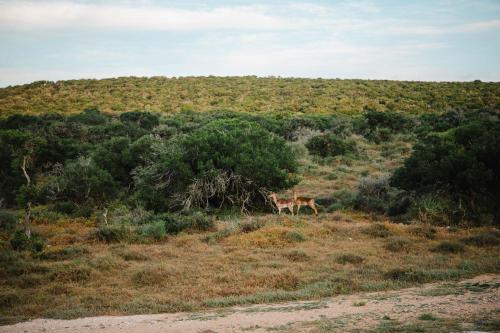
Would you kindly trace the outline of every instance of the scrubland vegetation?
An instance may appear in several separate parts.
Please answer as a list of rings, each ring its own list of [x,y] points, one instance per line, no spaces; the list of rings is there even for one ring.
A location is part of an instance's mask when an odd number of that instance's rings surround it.
[[[70,318],[101,314],[172,312],[244,304],[318,298],[360,291],[395,289],[431,281],[452,280],[499,271],[500,177],[500,132],[498,83],[420,83],[365,81],[237,78],[125,79],[93,81],[43,82],[0,90],[0,172],[0,312],[3,323],[38,317]],[[315,199],[321,213],[316,218],[304,207],[300,216],[276,215],[266,195],[271,191],[290,199],[292,190]],[[100,108],[79,109],[92,105]]]

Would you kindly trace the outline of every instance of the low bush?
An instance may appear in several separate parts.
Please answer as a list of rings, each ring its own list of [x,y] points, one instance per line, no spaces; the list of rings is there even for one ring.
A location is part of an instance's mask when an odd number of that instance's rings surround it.
[[[240,227],[241,232],[246,233],[252,232],[257,230],[263,227],[265,224],[264,222],[256,220],[251,220],[253,221],[246,221],[241,224]]]
[[[496,232],[482,232],[482,233],[469,237],[462,239],[462,241],[466,244],[475,246],[480,247],[496,246],[500,244],[500,238],[498,233]]]
[[[340,264],[345,264],[349,263],[354,264],[359,264],[363,262],[364,260],[364,258],[360,256],[353,254],[348,253],[344,253],[336,256],[335,261]]]
[[[384,225],[380,223],[375,223],[364,229],[363,232],[364,233],[372,237],[383,238],[390,236],[390,230]]]
[[[19,251],[30,251],[36,253],[40,252],[43,250],[45,243],[41,236],[39,234],[32,232],[29,238],[23,230],[17,230],[14,234],[10,241],[10,243],[13,249]]]
[[[233,230],[231,228],[227,227],[225,228],[220,230],[216,232],[212,233],[202,239],[204,241],[209,244],[214,244],[222,240],[223,239],[228,237],[233,234]]]
[[[211,217],[200,211],[196,211],[185,217],[184,217],[188,222],[189,220],[189,228],[194,230],[203,231],[208,231],[213,229],[214,227],[214,219]]]
[[[407,250],[410,248],[411,244],[410,240],[404,237],[391,237],[389,238],[388,238],[384,245],[384,248],[389,251],[393,252],[397,252],[405,250]]]
[[[139,226],[137,230],[140,235],[144,237],[151,238],[157,241],[159,241],[165,238],[166,234],[165,222],[161,220],[157,220],[150,223]]]
[[[465,248],[463,244],[455,241],[441,241],[437,246],[433,248],[433,251],[437,252],[446,253],[452,253],[456,254],[457,253],[461,253],[465,251]]]
[[[0,210],[0,229],[8,230],[13,229],[18,222],[18,218],[17,214],[8,211],[2,210]]]
[[[163,219],[166,233],[171,234],[177,234],[184,230],[189,228],[191,225],[190,221],[177,217],[179,216],[169,215],[164,215]]]
[[[292,243],[295,242],[302,242],[306,240],[306,238],[301,232],[297,231],[289,231],[284,234],[284,236],[285,240]]]
[[[390,270],[384,274],[385,278],[393,280],[402,282],[419,283],[429,282],[428,276],[424,272],[416,270],[409,268],[396,268],[391,270]]]
[[[323,157],[331,157],[339,155],[343,155],[349,153],[354,153],[356,149],[355,142],[353,141],[346,141],[340,138],[336,135],[329,133],[319,135],[311,138],[306,144],[306,146],[310,153],[316,155]]]
[[[102,224],[94,231],[93,236],[94,239],[108,243],[119,242],[125,240],[129,233],[129,231],[122,225],[108,225]]]
[[[385,213],[389,199],[389,177],[385,175],[378,177],[363,178],[358,185],[358,191],[354,201],[354,207],[367,212],[373,212],[382,214]]]

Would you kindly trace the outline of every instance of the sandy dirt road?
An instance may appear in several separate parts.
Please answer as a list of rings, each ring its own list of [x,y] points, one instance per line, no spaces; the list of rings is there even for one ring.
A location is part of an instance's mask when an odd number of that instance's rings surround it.
[[[220,310],[186,313],[125,316],[108,316],[84,318],[69,320],[38,319],[13,325],[0,327],[0,332],[38,332],[83,333],[98,332],[107,333],[118,332],[122,333],[159,332],[267,332],[274,329],[283,332],[307,332],[315,329],[312,323],[327,319],[338,323],[344,332],[364,330],[375,327],[382,319],[389,318],[401,321],[412,320],[424,313],[431,313],[442,318],[466,318],[487,313],[499,314],[500,304],[500,275],[483,275],[476,278],[455,283],[436,283],[414,288],[386,292],[364,293],[335,297],[316,301],[294,302],[226,308]]]

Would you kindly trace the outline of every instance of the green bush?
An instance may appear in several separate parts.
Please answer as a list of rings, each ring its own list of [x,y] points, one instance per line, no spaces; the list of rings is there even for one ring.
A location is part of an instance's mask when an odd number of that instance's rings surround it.
[[[31,233],[30,237],[27,236],[24,230],[17,230],[14,234],[10,241],[10,243],[13,249],[19,251],[29,251],[37,253],[42,251],[44,247],[45,243],[41,236],[36,233]]]
[[[191,227],[191,225],[190,221],[181,218],[177,216],[169,215],[165,215],[163,219],[164,221],[165,229],[168,234],[177,234],[186,229],[187,229]]]
[[[214,227],[214,219],[200,211],[190,213],[188,216],[183,216],[183,218],[187,220],[189,223],[189,227],[192,229],[200,231],[208,231],[213,229]]]
[[[311,138],[306,144],[306,146],[310,153],[316,155],[320,156],[324,158],[329,157],[340,155],[344,155],[348,153],[354,153],[356,148],[354,141],[347,142],[335,135],[330,133],[319,135]]]
[[[98,240],[108,243],[119,242],[125,240],[129,233],[127,229],[122,225],[110,225],[100,224],[94,233],[93,237]]]
[[[457,224],[470,221],[477,225],[486,224],[500,224],[500,207],[497,200],[500,196],[500,166],[497,161],[500,154],[500,122],[497,117],[492,119],[472,121],[441,134],[426,137],[424,141],[416,146],[413,153],[405,162],[404,166],[397,170],[391,180],[391,184],[422,196],[439,198],[439,202],[447,202],[442,211],[446,214],[447,223]]]
[[[8,211],[0,210],[0,229],[6,229],[8,230],[13,229],[18,222],[18,218],[16,214]]]
[[[141,225],[138,229],[140,235],[159,241],[165,238],[167,232],[165,226],[165,222],[162,220],[156,220],[158,221],[149,222],[151,223]]]

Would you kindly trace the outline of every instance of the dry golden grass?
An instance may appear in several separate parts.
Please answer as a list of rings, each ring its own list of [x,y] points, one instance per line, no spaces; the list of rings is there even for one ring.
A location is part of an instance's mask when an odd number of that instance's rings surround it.
[[[1,270],[0,297],[1,314],[5,322],[31,317],[49,317],[66,318],[90,315],[176,311],[253,302],[316,298],[335,294],[396,288],[434,280],[456,279],[487,272],[498,272],[499,246],[487,248],[468,246],[461,253],[441,253],[432,251],[440,242],[460,239],[483,232],[487,229],[449,231],[439,227],[433,240],[414,235],[411,227],[383,222],[391,237],[405,237],[411,244],[404,252],[395,253],[385,248],[386,238],[375,237],[363,231],[373,225],[368,216],[360,213],[340,212],[330,214],[321,214],[317,219],[311,216],[293,217],[288,216],[262,215],[253,218],[266,221],[265,226],[253,232],[236,232],[210,246],[203,240],[206,234],[183,234],[171,237],[162,243],[104,245],[84,237],[87,250],[74,257],[59,260],[25,259],[26,268],[19,274],[13,275]],[[57,224],[36,225],[37,230],[52,243],[61,227]],[[70,225],[78,235],[90,234],[93,229],[91,225]],[[400,279],[389,278],[397,268],[403,271]],[[359,256],[362,260],[349,259],[349,255]],[[291,232],[304,237],[288,237]],[[65,248],[59,244],[56,249]]]

